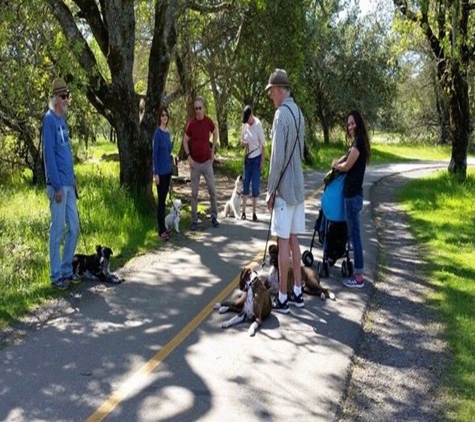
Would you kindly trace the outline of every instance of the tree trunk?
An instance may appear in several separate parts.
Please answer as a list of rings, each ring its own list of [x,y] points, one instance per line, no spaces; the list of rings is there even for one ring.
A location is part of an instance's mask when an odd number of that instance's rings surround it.
[[[330,128],[326,121],[322,120],[321,122],[322,126],[324,140],[324,144],[327,145],[331,144],[330,143]]]
[[[448,168],[449,172],[458,176],[463,180],[467,177],[467,157],[471,131],[471,117],[469,99],[469,92],[467,80],[467,71],[461,71],[460,67],[457,63],[453,63],[452,68],[452,83],[450,87],[449,96],[450,123],[453,141],[451,160]]]
[[[114,120],[114,125],[116,132],[120,163],[120,184],[139,198],[147,198],[147,202],[153,202],[153,195],[151,195],[151,137],[148,129],[141,131],[139,124],[139,103],[137,98],[121,102],[121,107],[114,111],[116,117]]]
[[[420,13],[416,13],[408,7],[408,2],[403,0],[392,0],[401,13],[420,26],[426,37],[436,61],[438,79],[443,91],[447,94],[450,117],[450,129],[452,137],[452,155],[448,169],[450,173],[457,175],[462,180],[466,179],[468,146],[471,133],[470,110],[470,105],[468,93],[468,70],[471,58],[472,42],[468,35],[469,31],[470,14],[473,10],[466,1],[465,7],[460,8],[460,2],[456,2],[455,8],[445,7],[445,3],[440,0],[434,3],[440,6],[436,24],[437,26],[435,31],[429,23],[428,8],[420,8]],[[448,32],[448,23],[452,24]]]
[[[219,142],[221,147],[226,148],[229,146],[228,131],[228,117],[227,113],[226,106],[222,107],[217,108],[217,116],[219,136]]]
[[[452,142],[452,134],[450,130],[450,111],[445,100],[442,104],[442,110],[440,118],[440,142],[442,145],[446,145]]]
[[[436,106],[439,125],[440,129],[439,138],[439,142],[441,145],[445,145],[452,141],[451,137],[450,126],[450,112],[448,106],[448,102],[441,89],[441,85],[437,78],[437,74],[434,74],[432,80],[436,102]]]
[[[45,182],[45,173],[42,150],[42,145],[40,141],[37,145],[34,141],[34,135],[35,131],[31,130],[31,132],[27,126],[25,126],[21,133],[19,141],[21,141],[22,135],[23,135],[25,145],[25,149],[24,156],[22,157],[27,166],[31,169],[32,173],[32,184],[35,185],[40,184]],[[41,132],[40,135],[41,138]]]

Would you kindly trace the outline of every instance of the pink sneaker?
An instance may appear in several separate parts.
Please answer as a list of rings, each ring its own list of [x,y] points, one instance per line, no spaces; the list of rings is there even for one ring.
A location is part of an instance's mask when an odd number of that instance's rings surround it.
[[[350,288],[363,288],[364,286],[364,280],[357,281],[355,277],[353,276],[344,281],[343,284],[345,287]]]

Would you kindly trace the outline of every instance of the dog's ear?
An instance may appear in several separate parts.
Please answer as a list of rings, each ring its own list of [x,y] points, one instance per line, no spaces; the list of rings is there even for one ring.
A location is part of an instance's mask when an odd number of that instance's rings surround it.
[[[113,252],[112,249],[108,247],[104,247],[102,250],[102,252],[103,256],[107,259],[109,259],[112,254],[113,256]]]
[[[102,249],[102,246],[101,245],[97,245],[96,247],[96,251],[97,253],[101,253]]]
[[[250,268],[242,268],[241,271],[240,275],[239,286],[240,290],[244,291],[246,286],[246,279],[248,276],[251,270]]]
[[[269,254],[273,254],[277,253],[278,249],[276,248],[278,248],[276,244],[271,244],[268,249]]]

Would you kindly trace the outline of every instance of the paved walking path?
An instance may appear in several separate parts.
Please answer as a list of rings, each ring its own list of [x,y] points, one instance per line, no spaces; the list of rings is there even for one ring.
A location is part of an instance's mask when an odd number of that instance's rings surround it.
[[[235,288],[241,266],[262,260],[268,225],[268,216],[261,203],[260,222],[225,219],[218,229],[209,229],[198,235],[196,241],[175,240],[168,243],[166,249],[135,258],[119,272],[128,281],[120,286],[85,284],[69,293],[66,304],[60,301],[58,310],[25,335],[24,339],[0,351],[0,421],[180,421],[287,421],[292,418],[300,422],[333,420],[346,385],[353,355],[360,341],[362,319],[371,295],[378,264],[378,242],[374,225],[369,191],[373,184],[395,173],[404,173],[417,167],[423,169],[446,168],[448,163],[419,163],[370,167],[365,180],[365,202],[363,213],[365,259],[367,270],[367,286],[361,290],[348,290],[343,287],[338,264],[322,282],[336,294],[338,300],[322,302],[319,298],[307,296],[305,309],[293,309],[290,315],[272,314],[254,338],[248,337],[246,325],[222,330],[221,323],[227,316],[213,312],[213,304],[228,296]],[[307,234],[301,238],[302,251],[308,249],[319,205],[322,174],[306,174],[307,193]],[[317,260],[322,250],[313,248]]]

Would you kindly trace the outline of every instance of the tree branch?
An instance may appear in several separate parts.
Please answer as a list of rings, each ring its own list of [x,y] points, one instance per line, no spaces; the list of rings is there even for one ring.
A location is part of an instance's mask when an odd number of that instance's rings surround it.
[[[72,50],[88,75],[90,77],[94,77],[93,75],[97,74],[97,62],[95,57],[84,37],[77,27],[70,9],[66,5],[63,0],[45,0],[49,6],[52,13],[55,17],[62,28],[65,35],[72,45],[80,45],[81,48],[73,48]]]
[[[200,5],[201,1],[190,1],[187,6],[189,9],[202,13],[217,13],[227,9],[231,9],[233,6],[232,2],[224,2],[214,5],[205,5],[201,4]]]
[[[78,15],[81,18],[85,19],[91,29],[92,33],[100,48],[105,57],[107,56],[108,50],[108,34],[107,23],[104,16],[101,16],[101,12],[97,6],[96,2],[92,2],[87,0],[74,0],[74,1],[81,11]]]

